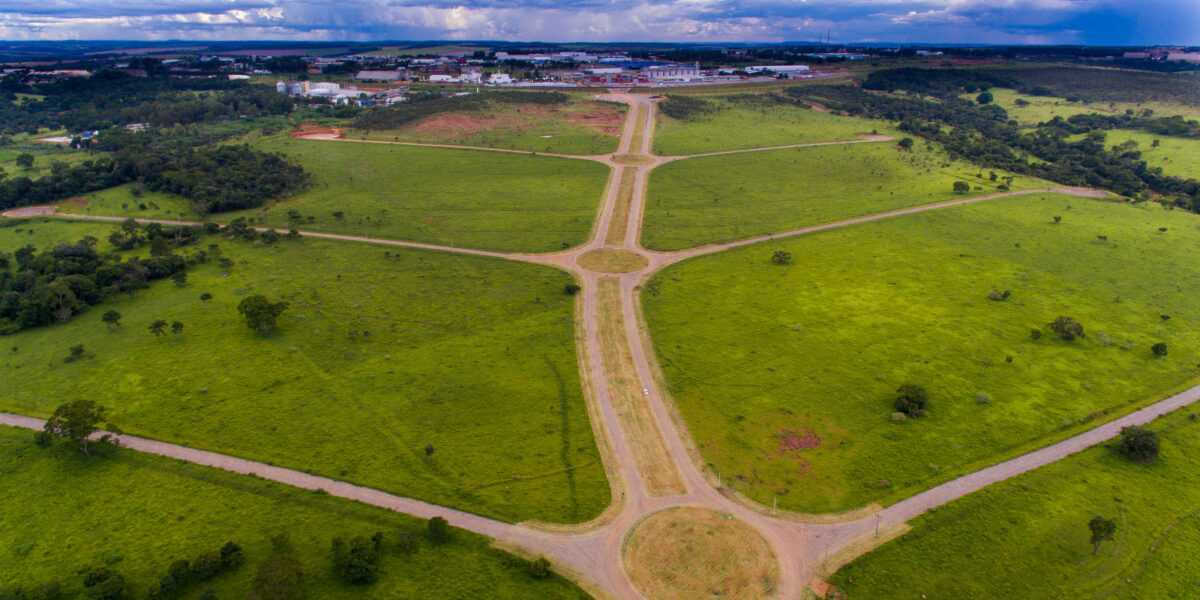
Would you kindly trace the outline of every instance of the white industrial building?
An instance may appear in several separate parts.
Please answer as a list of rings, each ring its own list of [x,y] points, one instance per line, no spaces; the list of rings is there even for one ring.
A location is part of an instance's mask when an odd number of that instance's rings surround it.
[[[672,81],[689,81],[698,80],[702,78],[701,72],[698,66],[682,65],[667,65],[665,66],[652,66],[643,68],[640,72],[644,77],[653,82]]]

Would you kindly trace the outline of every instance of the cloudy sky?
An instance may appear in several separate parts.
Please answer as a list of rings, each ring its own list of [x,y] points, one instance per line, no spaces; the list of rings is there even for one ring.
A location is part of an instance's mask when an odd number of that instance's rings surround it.
[[[113,39],[165,40],[170,39],[223,40],[419,40],[442,39],[545,41],[551,42],[584,41],[770,42],[815,40],[831,33],[834,42],[1200,44],[1200,0],[435,0],[68,0],[5,0],[0,3],[0,39],[16,40]]]

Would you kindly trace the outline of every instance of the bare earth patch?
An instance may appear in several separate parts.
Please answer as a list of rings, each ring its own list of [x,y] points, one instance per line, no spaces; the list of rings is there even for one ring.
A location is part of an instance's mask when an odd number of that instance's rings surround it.
[[[649,164],[654,162],[654,159],[646,156],[631,154],[618,154],[613,156],[613,161],[620,164],[629,165],[636,165]]]
[[[778,562],[765,539],[750,527],[726,513],[695,507],[671,508],[651,515],[635,527],[623,546],[623,562],[632,581],[645,597],[657,600],[692,600],[700,598],[745,599],[759,599],[773,597],[777,588],[778,576]]]
[[[585,253],[577,257],[576,261],[579,266],[587,270],[600,273],[615,274],[633,272],[645,268],[648,264],[647,258],[637,252],[621,249],[603,248]]]
[[[290,133],[290,137],[300,139],[339,139],[344,137],[343,133],[339,128],[331,127],[321,127],[314,123],[302,123],[299,129]]]
[[[441,138],[449,140],[458,140],[491,130],[503,125],[514,125],[518,123],[517,119],[504,119],[500,117],[484,117],[461,113],[451,113],[439,115],[421,122],[411,128],[411,132],[434,134]]]

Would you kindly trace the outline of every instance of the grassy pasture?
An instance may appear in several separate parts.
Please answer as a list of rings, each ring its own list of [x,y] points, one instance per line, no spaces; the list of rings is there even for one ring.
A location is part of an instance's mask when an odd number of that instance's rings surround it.
[[[1200,179],[1200,140],[1159,135],[1142,131],[1120,130],[1108,130],[1106,145],[1111,147],[1132,140],[1137,142],[1137,150],[1141,152],[1142,158],[1148,165],[1162,168],[1164,174],[1190,178]],[[1152,146],[1155,140],[1159,141],[1159,147]]]
[[[588,237],[609,171],[604,165],[587,161],[516,154],[365,143],[301,140],[275,136],[255,141],[257,150],[281,152],[312,175],[312,186],[296,196],[255,209],[209,215],[212,220],[226,222],[240,216],[284,231],[291,228],[503,251],[551,251],[582,243]],[[133,199],[127,186],[96,194],[96,202],[80,207],[76,202],[61,206],[63,211],[124,216],[202,219],[185,199],[160,196],[143,200]],[[153,201],[160,209],[138,210],[138,203]],[[287,211],[296,210],[302,218],[293,222]]]
[[[1200,426],[1186,408],[1154,421],[1149,427],[1162,435],[1162,454],[1155,463],[1146,465],[1127,460],[1108,445],[1096,447],[1022,476],[991,486],[913,520],[914,530],[849,564],[831,579],[852,598],[865,600],[925,596],[931,600],[966,598],[1092,598],[1151,600],[1193,597],[1200,574],[1200,514],[1200,490],[1193,483],[1200,461]],[[1117,520],[1116,540],[1104,543],[1093,557],[1087,521],[1097,514]]]
[[[349,137],[384,140],[467,145],[565,154],[586,155],[606,154],[616,150],[626,106],[622,104],[577,99],[564,105],[496,104],[482,111],[441,113],[395,130],[349,131]]]
[[[948,160],[944,155],[919,143],[906,152],[884,142],[777,150],[693,158],[676,161],[656,168],[650,175],[642,244],[655,250],[672,250],[756,236],[920,205],[997,192],[997,183],[987,179],[988,172],[969,164]],[[967,195],[952,192],[953,181],[964,180],[980,188]],[[1034,179],[1016,179],[1012,188],[1033,187]]]
[[[1067,118],[1073,115],[1093,113],[1106,114],[1122,114],[1131,109],[1137,111],[1152,109],[1156,115],[1179,115],[1193,119],[1200,118],[1200,107],[1158,101],[1132,102],[1071,102],[1063,98],[1051,96],[1037,96],[1022,94],[1014,90],[993,87],[994,103],[1005,109],[1011,119],[1016,119],[1022,126],[1031,127],[1051,120],[1056,116]],[[963,98],[974,100],[977,94],[963,94]],[[1017,98],[1029,103],[1020,107],[1016,102]]]
[[[217,598],[246,598],[258,563],[271,552],[270,537],[287,531],[303,566],[305,598],[339,599],[462,598],[480,597],[513,599],[588,598],[586,594],[559,576],[536,581],[514,558],[489,546],[487,538],[457,529],[449,544],[434,546],[419,534],[413,551],[398,549],[398,531],[424,528],[424,521],[361,504],[261,480],[120,449],[87,460],[62,448],[44,449],[32,444],[32,432],[0,426],[0,467],[4,474],[5,501],[0,506],[0,589],[17,583],[27,587],[51,580],[61,580],[68,597],[82,597],[81,577],[75,571],[105,564],[126,576],[136,598],[144,598],[175,559],[193,558],[233,540],[244,548],[246,563],[238,570],[192,586],[181,598],[195,599],[205,588],[212,587]],[[349,586],[335,579],[328,558],[332,536],[371,535],[378,530],[386,535],[379,582],[366,586]]]
[[[707,462],[722,469],[728,482],[767,505],[778,492],[779,506],[806,512],[840,511],[875,502],[887,504],[947,480],[1079,431],[1197,381],[1200,267],[1191,256],[1200,240],[1200,217],[1181,211],[1063,196],[1039,195],[1004,199],[917,214],[741,248],[682,262],[656,275],[641,294],[655,349],[671,392]],[[899,422],[891,420],[897,387],[912,382],[929,390],[931,407],[926,417]],[[1071,342],[1057,339],[1046,326],[1061,314],[1082,322],[1088,337]],[[790,251],[794,262],[781,266],[769,260],[774,250]],[[1169,356],[1155,359],[1149,348],[1159,340],[1169,345]],[[1005,302],[988,299],[992,290],[1013,292]],[[1032,341],[1034,327],[1045,334]]]
[[[876,131],[882,134],[894,134],[896,129],[887,122],[839,116],[811,109],[770,101],[767,96],[742,95],[733,97],[705,98],[716,107],[713,112],[699,115],[692,119],[678,120],[659,113],[654,135],[653,150],[655,154],[668,156],[741,149],[779,146],[814,142],[848,140]]]
[[[219,249],[236,264],[228,271],[213,261],[190,269],[185,287],[163,280],[132,297],[116,296],[63,324],[4,337],[0,409],[43,417],[67,399],[91,398],[112,409],[114,421],[128,432],[299,469],[506,520],[584,521],[601,512],[611,499],[577,376],[572,299],[561,291],[573,279],[554,269],[493,259],[304,238],[268,246],[222,241]],[[0,251],[9,252],[30,242],[43,249],[52,241],[107,236],[112,225],[46,220],[22,221],[0,229]],[[245,326],[235,309],[242,296],[258,292],[291,303],[278,332],[263,338]],[[185,323],[184,333],[157,340],[146,328],[155,318]],[[109,329],[99,318],[110,307],[123,314],[121,326]],[[69,346],[83,343],[89,358],[64,364]]]

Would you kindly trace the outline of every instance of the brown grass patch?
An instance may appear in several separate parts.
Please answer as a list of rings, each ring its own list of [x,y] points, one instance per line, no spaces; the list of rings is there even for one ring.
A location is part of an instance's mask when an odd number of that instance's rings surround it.
[[[624,331],[619,281],[612,277],[604,277],[597,280],[597,309],[600,325],[598,337],[609,392],[646,491],[653,496],[658,496],[683,493],[685,489],[644,396]]]
[[[605,239],[605,245],[622,245],[626,239],[633,197],[633,190],[637,176],[637,169],[623,169],[618,188],[616,202]]]
[[[821,446],[821,438],[811,429],[805,428],[800,432],[789,430],[783,430],[779,432],[780,442],[780,454],[801,450],[817,448]]]
[[[623,551],[625,567],[634,583],[645,596],[657,600],[692,600],[700,598],[745,599],[760,599],[774,596],[778,579],[778,562],[765,539],[756,531],[726,513],[696,507],[684,507],[665,510],[654,514],[639,523],[627,539]]]
[[[505,125],[516,124],[517,120],[512,118],[490,117],[484,117],[461,113],[450,113],[432,117],[412,126],[411,132],[433,134],[441,138],[451,140],[459,140]]]
[[[601,273],[616,274],[632,272],[645,268],[648,264],[648,260],[641,254],[630,250],[607,248],[603,248],[585,253],[577,257],[576,261],[579,266],[590,271]]]
[[[588,110],[568,113],[564,119],[569,123],[586,127],[611,136],[618,136],[625,117],[614,108],[601,105],[598,105]]]

